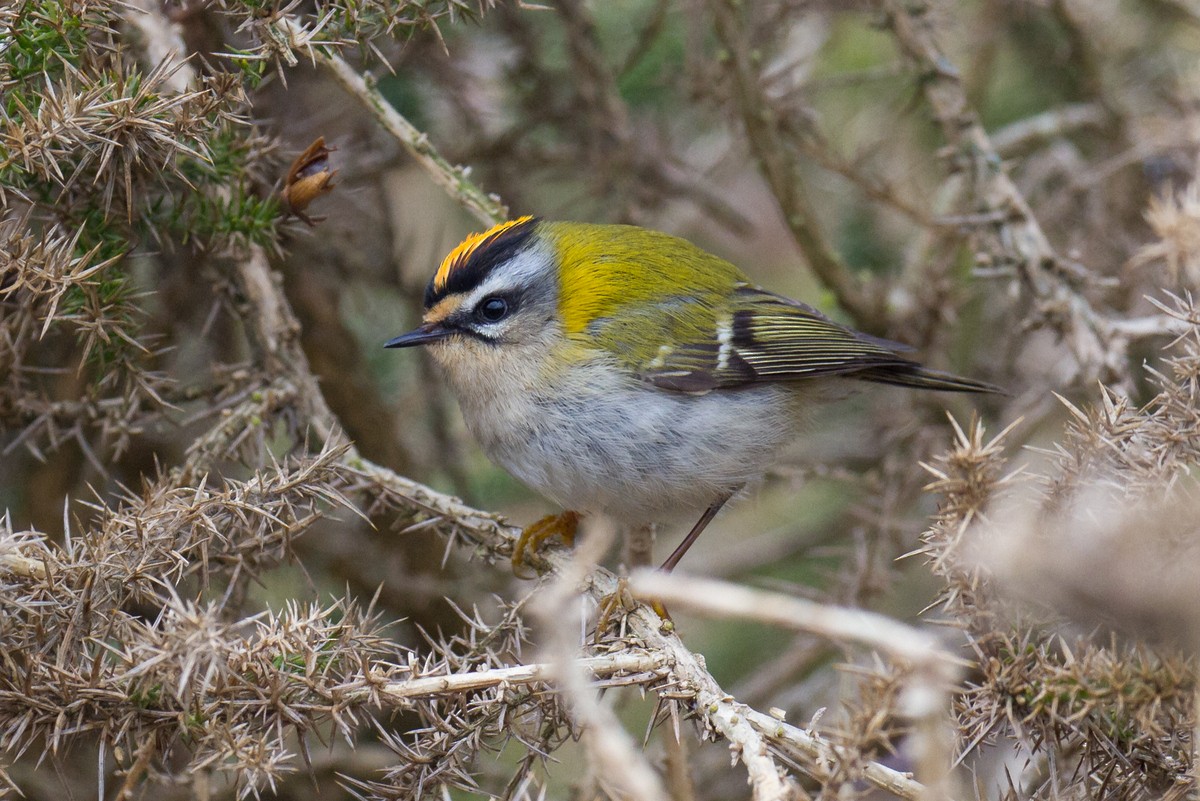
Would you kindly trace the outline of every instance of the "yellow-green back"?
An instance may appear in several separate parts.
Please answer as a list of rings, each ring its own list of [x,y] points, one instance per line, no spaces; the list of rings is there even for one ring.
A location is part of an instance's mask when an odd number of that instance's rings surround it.
[[[924,368],[903,353],[904,345],[872,337],[838,324],[810,306],[754,286],[736,266],[679,238],[633,226],[539,222],[538,233],[556,249],[560,263],[559,316],[570,347],[604,351],[636,376],[660,388],[694,393],[766,382],[804,380],[833,375],[853,375],[864,380],[951,391],[996,391],[990,385]]]
[[[653,359],[662,342],[693,342],[710,340],[735,286],[749,280],[736,266],[678,237],[634,226],[589,224],[568,222],[540,222],[540,232],[556,247],[561,262],[559,311],[567,336],[603,346],[625,360],[641,365]]]

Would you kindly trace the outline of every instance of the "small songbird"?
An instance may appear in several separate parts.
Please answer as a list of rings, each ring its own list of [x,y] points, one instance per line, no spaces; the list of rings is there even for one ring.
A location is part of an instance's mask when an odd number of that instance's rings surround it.
[[[386,342],[388,348],[427,345],[459,401],[467,425],[491,459],[568,512],[542,519],[525,530],[514,552],[514,566],[524,564],[526,549],[555,534],[572,541],[580,512],[602,513],[627,524],[645,524],[690,509],[704,513],[662,568],[671,570],[723,505],[746,484],[761,476],[799,429],[807,410],[829,393],[828,386],[851,379],[942,391],[996,392],[990,384],[924,368],[904,353],[906,346],[859,332],[834,322],[814,308],[755,286],[736,266],[680,238],[634,226],[556,222],[523,216],[467,238],[444,259],[425,291],[423,323],[416,329]]]

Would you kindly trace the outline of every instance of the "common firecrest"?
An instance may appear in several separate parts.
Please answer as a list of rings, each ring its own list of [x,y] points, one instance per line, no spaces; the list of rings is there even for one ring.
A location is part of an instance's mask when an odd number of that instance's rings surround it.
[[[989,384],[925,368],[904,354],[905,346],[858,332],[832,321],[812,307],[755,286],[737,267],[680,238],[633,226],[546,221],[526,216],[470,236],[445,258],[426,289],[422,325],[385,343],[390,348],[427,345],[459,401],[467,425],[492,460],[564,509],[606,514],[625,524],[645,524],[687,509],[706,511],[662,568],[672,569],[726,501],[766,470],[835,377],[945,391],[993,392]],[[514,565],[522,565],[526,546],[556,533],[571,541],[578,518],[573,511],[544,519],[527,529],[514,553]]]

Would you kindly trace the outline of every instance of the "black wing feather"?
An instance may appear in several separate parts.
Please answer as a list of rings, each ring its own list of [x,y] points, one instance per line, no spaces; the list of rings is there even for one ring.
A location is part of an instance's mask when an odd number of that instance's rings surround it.
[[[657,358],[641,373],[646,380],[663,389],[698,393],[764,382],[803,380],[831,376],[849,376],[869,381],[945,391],[999,391],[990,385],[923,368],[919,363],[901,354],[910,347],[859,332],[837,323],[810,306],[754,287],[746,286],[737,289],[732,316],[719,321],[710,340],[685,344]]]

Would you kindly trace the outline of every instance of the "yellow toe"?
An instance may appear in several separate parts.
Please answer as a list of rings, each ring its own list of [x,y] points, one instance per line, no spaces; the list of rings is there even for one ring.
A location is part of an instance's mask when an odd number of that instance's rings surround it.
[[[513,572],[520,578],[534,578],[537,574],[537,567],[529,560],[536,555],[544,542],[556,536],[569,546],[573,545],[578,526],[579,514],[570,510],[560,514],[547,516],[535,522],[524,529],[514,546],[512,558]],[[526,568],[534,568],[532,573]]]
[[[638,608],[638,604],[628,589],[627,577],[620,577],[615,592],[602,597],[598,603],[599,613],[593,639],[598,643],[605,631],[623,619],[626,614]],[[661,619],[661,630],[666,631],[673,631],[674,623],[665,607],[659,600],[653,599],[647,602],[650,607]]]

